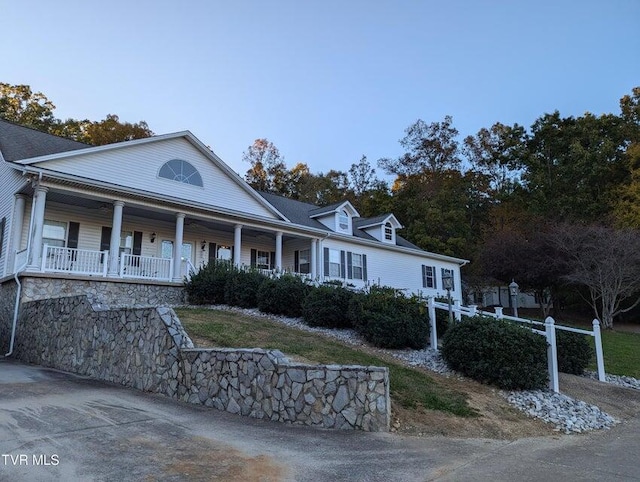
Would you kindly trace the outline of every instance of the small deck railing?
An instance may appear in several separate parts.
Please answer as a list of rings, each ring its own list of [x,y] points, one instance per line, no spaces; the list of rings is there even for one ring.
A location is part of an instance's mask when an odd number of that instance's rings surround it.
[[[88,275],[99,275],[106,276],[108,265],[108,251],[100,252],[102,251],[85,250],[73,248],[50,246],[45,244],[43,248],[42,263],[41,269],[45,272],[61,272]]]
[[[123,278],[149,279],[171,281],[173,269],[173,260],[168,258],[149,257],[124,253],[120,257],[120,276]]]

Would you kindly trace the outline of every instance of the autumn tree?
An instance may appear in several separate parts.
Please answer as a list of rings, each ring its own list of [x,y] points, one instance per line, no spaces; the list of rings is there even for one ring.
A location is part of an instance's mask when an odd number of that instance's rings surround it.
[[[640,231],[631,229],[620,230],[604,226],[563,225],[555,230],[553,240],[556,247],[567,260],[568,266],[567,274],[562,277],[571,284],[587,287],[589,295],[587,300],[595,315],[605,328],[612,328],[614,319],[617,315],[630,311],[640,303]]]
[[[150,137],[153,133],[145,121],[141,121],[136,123],[122,122],[116,114],[108,114],[105,119],[96,122],[92,122],[84,126],[84,142],[97,146]]]
[[[51,126],[55,123],[56,119],[53,113],[55,106],[45,95],[40,92],[33,92],[30,86],[26,85],[12,85],[5,83],[0,83],[0,117],[15,123],[46,132],[48,132]]]
[[[457,140],[458,132],[452,125],[452,116],[446,116],[442,122],[435,122],[428,124],[419,119],[405,130],[405,135],[399,142],[406,152],[396,159],[383,158],[378,161],[379,166],[388,173],[406,177],[424,172],[438,172],[450,169],[459,169],[461,162]]]
[[[243,153],[242,160],[251,164],[251,166],[245,176],[246,181],[255,189],[265,191],[282,194],[286,193],[289,185],[288,174],[284,160],[276,146],[265,138],[255,139],[254,143]]]

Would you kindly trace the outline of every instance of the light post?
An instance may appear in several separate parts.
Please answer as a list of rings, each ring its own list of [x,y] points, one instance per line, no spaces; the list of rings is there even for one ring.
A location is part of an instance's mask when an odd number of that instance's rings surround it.
[[[445,270],[443,276],[442,280],[444,289],[447,291],[448,306],[449,318],[449,326],[453,326],[452,302],[451,295],[451,291],[453,287],[453,274],[450,270]]]
[[[513,310],[515,318],[516,317],[518,317],[518,303],[517,299],[519,286],[512,278],[512,282],[509,285],[510,294],[512,302]]]

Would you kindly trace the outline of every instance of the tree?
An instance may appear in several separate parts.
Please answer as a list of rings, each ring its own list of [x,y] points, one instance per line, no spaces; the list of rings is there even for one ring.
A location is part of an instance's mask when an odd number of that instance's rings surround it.
[[[555,246],[562,252],[568,263],[568,273],[563,277],[570,283],[587,287],[589,294],[587,301],[605,328],[612,328],[614,317],[632,309],[640,303],[640,231],[631,229],[618,229],[602,226],[561,225],[554,233]]]
[[[150,137],[153,133],[144,120],[137,123],[121,122],[116,114],[108,114],[104,120],[96,122],[92,122],[84,125],[84,137],[81,141],[97,146]],[[77,121],[70,120],[66,122],[76,122]]]
[[[349,184],[351,189],[355,196],[360,196],[365,192],[372,188],[376,180],[375,171],[368,161],[366,156],[363,154],[359,162],[352,164],[349,170]]]
[[[378,161],[379,166],[384,169],[387,173],[399,176],[411,176],[425,171],[434,172],[439,172],[450,169],[458,169],[461,163],[457,141],[458,131],[452,125],[452,117],[447,115],[442,122],[434,122],[427,125],[423,120],[419,119],[405,130],[406,136],[399,141],[406,153],[396,159],[383,158]]]
[[[489,129],[483,128],[474,136],[467,136],[463,142],[463,153],[474,169],[488,176],[491,182],[491,188],[497,194],[507,194],[512,191],[513,187],[518,181],[522,165],[521,161],[526,148],[526,136],[525,129],[517,124],[513,126],[507,126],[497,122]]]
[[[526,169],[522,177],[532,211],[545,217],[568,222],[594,222],[609,216],[615,199],[614,193],[625,177],[624,153],[627,142],[624,125],[620,117],[609,114],[597,117],[589,113],[577,118],[562,118],[557,111],[552,114],[546,114],[534,123],[531,134],[528,138],[523,162]]]
[[[545,225],[544,221],[521,212],[517,223],[509,223],[486,235],[479,252],[478,260],[484,274],[497,280],[506,285],[516,279],[522,292],[533,292],[540,303],[544,317],[548,316],[552,305],[557,305],[557,295],[562,276],[568,272],[564,258],[554,242],[551,228]]]
[[[0,117],[15,123],[43,131],[48,132],[50,127],[54,124],[56,120],[53,114],[55,106],[45,95],[40,92],[33,93],[29,85],[12,85],[5,83],[0,83]]]
[[[276,146],[265,138],[255,140],[253,144],[243,154],[242,160],[251,164],[251,168],[247,172],[245,176],[246,181],[255,189],[265,191],[282,194],[286,194],[289,182],[288,177],[288,173],[284,160]]]

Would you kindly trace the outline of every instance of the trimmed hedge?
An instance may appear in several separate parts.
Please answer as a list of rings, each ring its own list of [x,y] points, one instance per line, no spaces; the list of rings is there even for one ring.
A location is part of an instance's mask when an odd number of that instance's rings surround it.
[[[225,301],[228,305],[237,306],[244,308],[254,308],[258,306],[258,299],[257,294],[261,285],[268,278],[263,274],[256,270],[241,270],[235,269],[229,275],[226,282],[224,295]]]
[[[331,328],[352,328],[353,326],[348,316],[349,303],[354,296],[354,292],[341,286],[329,285],[322,285],[312,289],[302,303],[302,315],[307,325]]]
[[[231,263],[227,261],[214,261],[209,263],[192,276],[190,280],[186,283],[185,288],[188,298],[189,303],[194,304],[221,304],[225,302],[225,288],[227,280],[231,275],[234,269]]]
[[[429,334],[428,316],[425,305],[416,297],[409,298],[394,289],[376,287],[366,294],[362,293],[354,295],[349,304],[348,316],[356,330],[369,342],[377,347],[388,348],[407,348],[420,349],[426,346]]]
[[[593,349],[588,340],[586,335],[562,330],[556,330],[556,340],[558,363],[558,371],[578,375],[582,375],[589,364],[593,356]]]
[[[486,317],[466,318],[452,327],[443,335],[441,352],[443,357],[452,368],[480,382],[492,384],[504,389],[540,389],[545,387],[548,380],[546,355],[547,345],[545,337],[535,334],[529,329],[504,320],[497,320]]]
[[[298,317],[302,316],[302,302],[312,288],[302,278],[289,274],[285,274],[278,278],[267,278],[261,285],[257,293],[258,308],[263,312],[282,315],[292,317]]]

